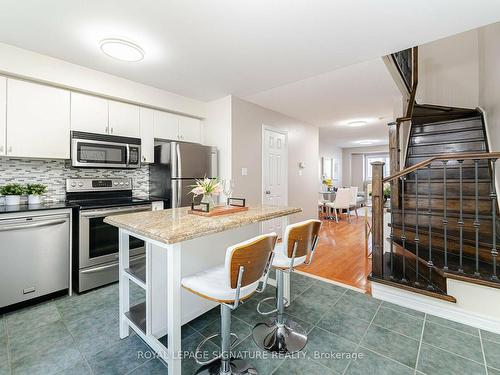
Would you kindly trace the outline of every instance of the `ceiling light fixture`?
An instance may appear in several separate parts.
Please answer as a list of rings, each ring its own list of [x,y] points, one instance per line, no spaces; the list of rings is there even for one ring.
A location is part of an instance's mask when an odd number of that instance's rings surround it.
[[[358,127],[365,126],[369,123],[366,121],[352,121],[348,123],[348,126],[353,127]]]
[[[370,145],[374,143],[376,141],[372,140],[362,140],[354,142],[361,145]]]
[[[100,41],[100,47],[103,53],[109,56],[118,60],[129,62],[138,62],[144,59],[145,54],[142,48],[135,44],[131,42],[122,39],[116,38],[107,38]]]

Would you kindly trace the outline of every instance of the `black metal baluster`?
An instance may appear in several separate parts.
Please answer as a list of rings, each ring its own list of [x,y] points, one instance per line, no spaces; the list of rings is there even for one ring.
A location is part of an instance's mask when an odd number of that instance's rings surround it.
[[[493,271],[492,280],[498,280],[497,271],[497,260],[498,252],[496,246],[496,220],[497,202],[496,185],[495,187],[496,181],[496,176],[495,178],[496,173],[495,169],[496,159],[492,159],[492,174],[491,191],[490,196],[492,200],[492,250],[491,250],[493,265]]]
[[[443,164],[443,173],[444,177],[443,182],[443,190],[444,188],[443,197],[443,221],[444,241],[444,265],[443,269],[448,271],[448,266],[447,231],[448,220],[447,215],[447,165],[448,161],[444,159]]]
[[[478,166],[479,160],[474,160],[475,182],[475,219],[473,225],[475,229],[475,271],[474,275],[478,277],[480,276],[479,267],[479,230],[480,226],[479,217],[479,203],[478,196],[479,198],[478,177]]]
[[[390,242],[390,279],[392,280],[394,279],[393,262],[393,255],[394,235],[394,207],[391,207],[391,223]]]
[[[463,160],[457,160],[459,164],[459,218],[458,222],[459,228],[459,267],[458,272],[463,273],[463,226],[464,228],[463,214]]]
[[[405,222],[405,183],[406,177],[401,177],[402,187],[401,191],[402,193],[402,233],[401,238],[403,251],[402,264],[402,268],[403,273],[401,281],[403,283],[407,283],[406,274],[406,255],[405,257],[406,249],[406,243]]]
[[[430,291],[434,289],[432,282],[432,269],[433,265],[432,256],[432,209],[431,203],[432,197],[431,174],[431,163],[428,166],[428,177],[427,181],[428,195],[428,213],[427,211],[428,219],[428,263],[427,263],[429,270],[429,283],[427,287]]]
[[[415,244],[416,266],[416,279],[414,284],[415,286],[419,286],[420,284],[418,280],[419,280],[419,240],[420,242],[419,235],[419,214],[418,210],[419,206],[418,181],[418,170],[415,174],[415,198],[416,196],[415,203],[416,201],[415,210],[416,219],[415,230],[415,238],[414,240]]]

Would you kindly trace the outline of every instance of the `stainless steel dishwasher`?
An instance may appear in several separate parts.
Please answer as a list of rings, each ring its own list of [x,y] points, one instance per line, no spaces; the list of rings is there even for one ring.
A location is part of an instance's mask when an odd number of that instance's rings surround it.
[[[3,219],[0,215],[0,308],[69,288],[70,229],[70,213],[57,213],[51,214],[47,211],[43,213],[30,213]]]

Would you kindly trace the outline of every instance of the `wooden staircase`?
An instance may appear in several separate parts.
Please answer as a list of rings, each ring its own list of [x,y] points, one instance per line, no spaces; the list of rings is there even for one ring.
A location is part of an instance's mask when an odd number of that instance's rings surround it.
[[[372,280],[450,301],[456,300],[447,293],[447,279],[451,278],[496,288],[500,288],[497,270],[497,245],[500,241],[500,230],[495,182],[495,164],[500,154],[489,152],[483,113],[477,109],[457,108],[432,105],[419,105],[414,101],[419,76],[414,74],[407,113],[395,123],[398,133],[401,123],[410,122],[410,129],[403,170],[399,166],[399,135],[390,128],[391,176],[383,179],[383,165],[374,163],[372,172],[373,178],[373,267]],[[383,183],[389,182],[393,190],[390,212],[390,239],[383,238]],[[418,73],[418,50],[413,48],[414,68]]]

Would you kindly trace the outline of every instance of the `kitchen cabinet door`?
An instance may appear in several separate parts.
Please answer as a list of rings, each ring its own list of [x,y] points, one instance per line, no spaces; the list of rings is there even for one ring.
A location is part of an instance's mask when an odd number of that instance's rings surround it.
[[[160,111],[154,111],[154,137],[159,139],[170,140],[179,140],[179,116],[172,114]]]
[[[140,138],[140,108],[137,106],[119,102],[110,100],[109,103],[109,134],[129,137]]]
[[[141,107],[140,110],[140,126],[141,148],[142,157],[141,158],[142,162],[146,163],[150,163],[154,162],[154,111],[150,109]]]
[[[201,143],[201,120],[187,117],[179,116],[179,139],[182,141],[198,143]]]
[[[7,79],[7,156],[36,158],[59,159],[70,159],[70,91],[13,79]]]
[[[4,77],[0,77],[0,156],[5,155],[6,153],[6,121],[7,99],[7,79]]]
[[[108,125],[108,100],[93,96],[72,92],[71,95],[71,130],[93,133],[104,134],[108,134],[109,130]]]

